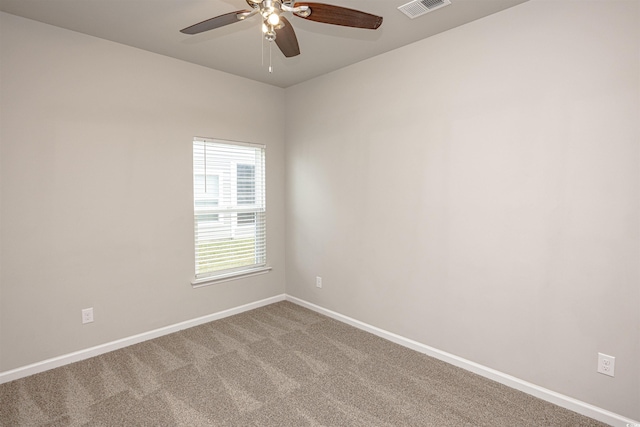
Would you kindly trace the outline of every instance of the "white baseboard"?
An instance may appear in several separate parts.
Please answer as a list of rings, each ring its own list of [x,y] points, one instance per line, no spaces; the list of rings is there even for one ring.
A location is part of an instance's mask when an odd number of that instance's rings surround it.
[[[285,300],[286,296],[284,293],[276,296],[197,318],[153,330],[93,347],[46,360],[0,373],[0,384],[15,380],[89,358],[148,340],[173,333],[182,330],[251,310]]]
[[[292,296],[286,294],[286,300],[360,329],[366,331],[395,343],[435,358],[523,392],[580,414],[617,427],[640,427],[640,422],[632,420],[620,415],[528,382],[493,369],[418,342],[387,331]]]
[[[0,384],[15,380],[102,354],[185,329],[285,300],[286,300],[373,334],[403,346],[451,364],[570,410],[616,427],[640,427],[640,422],[632,420],[612,412],[544,388],[493,369],[387,331],[289,295],[282,294],[276,296],[161,328],[39,362],[0,373]]]

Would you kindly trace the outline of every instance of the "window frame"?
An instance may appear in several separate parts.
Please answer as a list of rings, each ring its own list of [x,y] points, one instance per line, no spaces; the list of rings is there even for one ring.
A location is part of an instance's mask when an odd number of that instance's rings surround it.
[[[266,192],[267,181],[266,174],[266,145],[213,138],[194,137],[192,143],[192,191],[193,222],[194,240],[194,270],[195,274],[191,284],[194,288],[266,273],[272,269],[268,264],[266,234],[267,213]],[[259,247],[262,254],[260,262],[251,265],[235,267],[207,272],[198,272],[198,247],[207,240],[198,239],[198,214],[215,214],[216,209],[220,215],[218,222],[223,223],[222,216],[228,215],[230,239],[233,239],[235,231],[238,227],[253,228],[253,241],[262,240]],[[196,153],[197,145],[211,144],[211,146],[248,147],[258,150],[260,167],[239,157],[235,158],[224,159],[224,163],[228,162],[229,176],[224,177],[224,173],[214,170],[210,172],[205,166],[204,172],[196,167]],[[254,167],[253,184],[256,192],[253,207],[249,212],[254,214],[254,224],[239,224],[238,211],[242,207],[238,202],[238,165],[249,165]],[[197,201],[203,197],[197,197],[196,176],[205,174],[205,183],[207,175],[218,175],[219,196],[220,206],[216,208],[210,208],[196,207]],[[208,166],[208,153],[197,167],[203,167],[206,162]],[[222,200],[227,191],[229,207]],[[226,206],[227,210],[232,207],[228,213],[223,212]]]

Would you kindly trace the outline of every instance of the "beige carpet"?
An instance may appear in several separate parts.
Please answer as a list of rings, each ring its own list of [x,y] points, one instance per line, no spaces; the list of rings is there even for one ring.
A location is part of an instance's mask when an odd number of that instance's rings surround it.
[[[382,339],[288,302],[282,302],[196,327],[12,382],[0,385],[0,426],[296,426],[457,426],[599,426],[603,424]]]

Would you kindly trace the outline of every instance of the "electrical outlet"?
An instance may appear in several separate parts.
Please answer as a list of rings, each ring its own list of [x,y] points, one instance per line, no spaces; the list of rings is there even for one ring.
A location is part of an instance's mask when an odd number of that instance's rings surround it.
[[[83,324],[90,323],[94,321],[93,310],[92,306],[91,308],[82,309],[82,322]]]
[[[322,278],[319,276],[317,276],[316,279],[316,287],[318,288],[322,288]]]
[[[613,377],[614,377],[615,367],[615,357],[600,353],[598,353],[598,365],[597,372]]]

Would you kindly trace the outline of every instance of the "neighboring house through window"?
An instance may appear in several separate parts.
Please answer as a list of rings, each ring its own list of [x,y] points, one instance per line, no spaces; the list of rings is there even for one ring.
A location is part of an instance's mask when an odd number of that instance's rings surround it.
[[[252,206],[255,204],[255,166],[250,164],[237,164],[237,202],[239,206],[247,205]],[[242,212],[238,214],[238,225],[255,224],[255,214],[250,212]]]
[[[259,271],[266,269],[265,147],[260,145],[199,138],[194,138],[193,145],[194,219],[195,241],[195,260],[196,284]]]
[[[194,193],[194,208],[200,211],[200,215],[199,219],[201,222],[201,227],[205,222],[218,221],[219,217],[217,213],[206,213],[203,211],[219,206],[220,188],[220,175],[209,173],[205,175],[204,173],[194,174],[194,189],[199,190]]]

